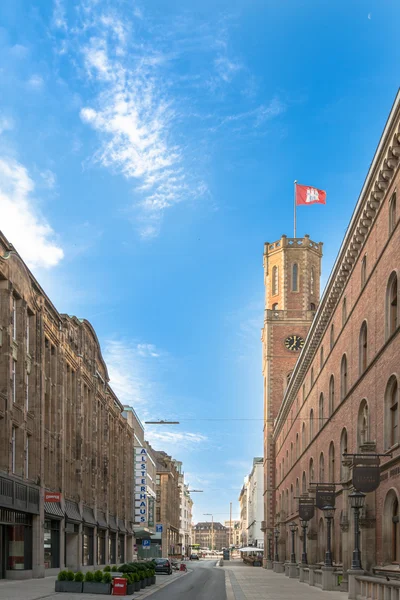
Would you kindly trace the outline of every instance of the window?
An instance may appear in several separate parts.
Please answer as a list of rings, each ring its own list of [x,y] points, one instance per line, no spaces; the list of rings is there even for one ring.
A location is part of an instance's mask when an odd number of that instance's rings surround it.
[[[305,399],[305,384],[303,384],[302,389],[302,403],[304,403]]]
[[[310,309],[311,311],[315,311],[316,310],[316,306],[315,303],[310,303]]]
[[[29,409],[29,375],[27,371],[26,376],[26,387],[25,406],[27,412]]]
[[[335,480],[335,451],[334,444],[335,443],[331,442],[329,448],[329,472],[328,474],[329,478],[329,482],[334,482]]]
[[[367,255],[364,255],[364,256],[361,263],[361,287],[364,287],[367,277]]]
[[[309,465],[309,482],[310,484],[314,482],[314,469],[313,458],[310,458]]]
[[[299,440],[299,435],[297,432],[296,437],[296,459],[298,459],[300,455]]]
[[[279,290],[279,276],[278,267],[274,266],[272,270],[272,295],[277,295]]]
[[[319,430],[323,427],[324,423],[324,398],[323,393],[320,394],[319,403],[319,426]]]
[[[28,310],[26,313],[26,351],[29,355],[30,347],[30,316]]]
[[[341,400],[343,400],[347,394],[347,359],[346,355],[343,355],[341,363]]]
[[[310,280],[310,291],[311,295],[314,295],[315,293],[315,272],[314,267],[311,267]]]
[[[310,382],[311,388],[314,384],[314,369],[315,368],[311,367],[310,378]]]
[[[294,263],[292,269],[292,291],[297,292],[298,290],[298,264],[296,263]]]
[[[306,427],[305,423],[303,423],[302,428],[302,451],[304,452],[305,448],[306,450],[307,444]]]
[[[30,436],[28,435],[26,436],[25,449],[25,478],[28,479],[29,477],[29,444]]]
[[[12,473],[16,473],[16,427],[12,426],[11,450],[11,460],[12,466],[11,464],[12,469]]]
[[[346,428],[343,428],[340,441],[341,464],[340,471],[342,481],[347,481],[349,472],[349,469],[347,465],[345,454],[347,454],[347,432]]]
[[[16,362],[13,358],[11,359],[12,363],[12,398],[14,404],[16,401]]]
[[[386,294],[386,337],[389,337],[396,331],[398,323],[398,282],[397,275],[394,271],[390,276]]]
[[[335,408],[335,394],[334,381],[334,377],[335,376],[331,375],[329,385],[329,415],[330,417],[333,413]]]
[[[299,480],[300,479],[296,478],[296,482],[295,493],[297,498],[298,498],[300,494],[299,485]]]
[[[398,428],[399,415],[398,402],[398,384],[396,376],[392,375],[389,380],[386,388],[385,397],[385,445],[386,449],[391,447],[398,443],[399,439]]]
[[[342,303],[342,326],[344,326],[347,320],[347,301],[345,296]]]
[[[331,324],[330,333],[330,351],[333,348],[335,339],[334,338],[334,324]]]
[[[358,450],[361,451],[362,447],[369,439],[369,424],[368,403],[364,398],[360,404],[358,415],[357,424],[357,440]]]
[[[361,327],[359,339],[359,369],[360,375],[366,370],[367,366],[368,341],[367,338],[367,324],[365,320]]]
[[[394,193],[390,201],[389,206],[389,235],[394,231],[396,224],[396,193]]]
[[[320,353],[320,369],[322,369],[324,362],[324,350],[323,346],[321,346]]]
[[[105,551],[106,547],[106,531],[98,528],[97,533],[97,565],[105,565],[106,563]]]
[[[109,534],[109,551],[108,562],[112,564],[116,564],[117,560],[116,559],[116,533],[110,531]]]
[[[311,409],[310,414],[310,444],[313,439],[314,435],[314,416],[313,409]]]
[[[278,303],[274,303],[272,306],[272,310],[274,310],[274,311],[278,310]]]
[[[15,297],[13,295],[12,300],[12,330],[13,340],[16,340],[17,336],[17,309],[16,311],[17,306],[17,302]]]
[[[45,568],[58,568],[60,565],[59,557],[60,541],[60,521],[56,520],[45,520],[44,525],[44,560]]]
[[[320,483],[324,483],[325,477],[324,457],[324,455],[321,451],[319,462],[319,481]]]
[[[290,452],[290,466],[293,466],[294,462],[293,451],[293,442],[291,443]]]
[[[302,494],[306,494],[307,492],[306,474],[304,470],[302,476]]]

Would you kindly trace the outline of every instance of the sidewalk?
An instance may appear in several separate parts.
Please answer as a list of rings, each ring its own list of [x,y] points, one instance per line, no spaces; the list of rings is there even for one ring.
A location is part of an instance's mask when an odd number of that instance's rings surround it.
[[[0,600],[40,600],[44,599],[49,600],[96,600],[106,597],[92,594],[78,594],[56,593],[54,590],[56,577],[47,577],[40,579],[32,579],[20,581],[0,580]],[[163,575],[156,575],[156,585],[145,588],[139,592],[135,592],[133,596],[115,596],[113,597],[122,600],[129,600],[132,598],[139,600],[146,598],[176,580],[176,579],[185,575],[185,573],[179,572],[174,572],[171,576]]]
[[[328,592],[301,582],[297,579],[290,579],[282,574],[278,574],[260,567],[244,566],[241,560],[235,560],[231,561],[224,561],[225,580],[227,595],[227,600],[319,600],[345,600],[348,595],[341,592]]]

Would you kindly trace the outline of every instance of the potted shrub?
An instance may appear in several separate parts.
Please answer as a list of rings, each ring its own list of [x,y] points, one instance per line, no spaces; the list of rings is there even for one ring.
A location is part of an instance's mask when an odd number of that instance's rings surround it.
[[[127,581],[127,595],[132,595],[134,592],[134,585],[132,581],[132,574],[130,573],[124,573],[123,576]]]
[[[108,565],[104,567],[104,572],[109,572],[111,571],[111,567]]]
[[[134,582],[136,592],[140,591],[141,587],[140,576],[138,572],[134,573],[134,578],[135,584]]]
[[[151,570],[151,582],[153,586],[156,582],[156,578],[154,566]]]
[[[103,575],[102,571],[98,570],[94,573],[90,571],[86,573],[84,582],[83,587],[83,593],[98,594],[110,594],[110,587],[111,587],[109,583],[103,583]],[[110,573],[106,573],[111,576]]]
[[[59,572],[57,580],[55,583],[55,592],[82,593],[82,587],[83,573],[79,572],[75,574],[71,571],[64,571]]]
[[[116,565],[115,565],[111,567],[111,571],[114,572],[118,572],[118,569]]]

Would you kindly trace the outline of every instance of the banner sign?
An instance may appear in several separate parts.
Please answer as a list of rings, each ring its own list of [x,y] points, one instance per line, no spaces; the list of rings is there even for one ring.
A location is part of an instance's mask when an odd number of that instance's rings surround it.
[[[147,450],[144,448],[136,448],[135,459],[135,522],[138,523],[143,524],[147,522]]]
[[[335,485],[330,484],[322,485],[317,485],[316,494],[316,505],[319,509],[323,510],[327,506],[335,507]]]
[[[314,501],[311,497],[310,499],[306,498],[301,498],[299,501],[299,516],[301,520],[308,521],[312,519],[314,515],[315,511]]]
[[[380,484],[380,461],[379,456],[368,456],[356,455],[353,459],[353,464],[352,481],[354,488],[358,491],[366,493],[376,490]]]
[[[148,526],[150,527],[154,527],[154,499],[153,497],[149,497],[148,502]]]
[[[44,497],[44,501],[47,502],[60,502],[61,500],[61,493],[57,492],[45,492]]]

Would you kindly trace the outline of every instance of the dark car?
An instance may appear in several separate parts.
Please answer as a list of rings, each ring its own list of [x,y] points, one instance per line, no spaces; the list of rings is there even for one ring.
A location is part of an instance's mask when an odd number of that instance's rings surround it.
[[[164,573],[170,575],[172,574],[172,568],[171,564],[169,560],[164,558],[156,558],[154,559],[155,565],[155,572],[158,573]]]
[[[193,554],[190,556],[190,560],[199,560],[199,558],[198,554]]]

